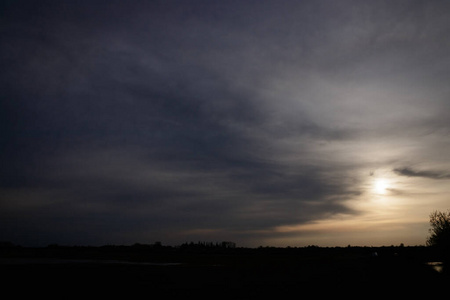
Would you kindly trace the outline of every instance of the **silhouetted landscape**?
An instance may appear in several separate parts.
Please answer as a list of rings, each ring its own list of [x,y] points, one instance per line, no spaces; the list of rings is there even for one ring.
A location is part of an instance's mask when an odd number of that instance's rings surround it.
[[[443,297],[450,283],[450,183],[450,1],[437,1],[199,0],[95,0],[0,1],[0,167],[0,255],[1,287],[6,298],[132,299],[136,296],[153,299],[205,299],[374,298]]]
[[[367,292],[371,295],[413,295],[424,291],[429,295],[442,293],[449,279],[445,271],[439,271],[428,262],[439,261],[440,257],[432,248],[423,246],[347,247],[320,247],[316,246],[279,248],[271,247],[247,248],[237,247],[231,242],[213,243],[201,242],[184,244],[179,246],[165,246],[158,242],[152,245],[136,244],[129,246],[110,245],[98,247],[50,245],[42,248],[29,248],[3,243],[1,249],[1,266],[6,289],[13,289],[15,293],[58,294],[67,292],[85,294],[148,293],[169,296],[192,296],[209,299],[222,297],[251,298],[271,295],[283,297],[300,293],[315,293],[319,296],[331,295],[357,296]]]

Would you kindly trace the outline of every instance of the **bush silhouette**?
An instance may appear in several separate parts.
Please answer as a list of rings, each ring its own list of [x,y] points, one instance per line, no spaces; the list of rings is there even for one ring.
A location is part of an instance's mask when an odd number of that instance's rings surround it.
[[[437,248],[442,256],[443,259],[446,263],[450,257],[450,211],[444,212],[435,211],[430,214],[430,222],[431,228],[429,229],[430,235],[427,240],[427,245]]]

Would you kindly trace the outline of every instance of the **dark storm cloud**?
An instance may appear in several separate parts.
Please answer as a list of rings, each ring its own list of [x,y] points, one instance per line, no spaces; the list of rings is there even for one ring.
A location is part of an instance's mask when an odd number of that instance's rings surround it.
[[[399,175],[403,176],[412,177],[422,177],[432,179],[450,179],[450,174],[447,172],[433,170],[417,171],[412,169],[408,167],[403,167],[405,168],[397,168],[393,170],[393,171]]]
[[[254,1],[88,1],[20,1],[3,4],[1,23],[1,144],[1,221],[4,239],[20,242],[108,243],[159,240],[179,243],[191,238],[257,239],[269,235],[279,226],[305,223],[339,214],[360,214],[347,203],[362,193],[356,173],[362,164],[360,144],[382,141],[397,141],[404,132],[413,135],[445,132],[449,127],[443,112],[448,103],[437,96],[432,105],[423,99],[431,94],[419,81],[438,85],[445,71],[437,61],[444,61],[449,45],[434,43],[447,35],[446,19],[439,9],[417,2],[396,4],[367,2],[303,1]],[[440,114],[437,122],[436,113],[422,115],[423,107],[433,107]]]

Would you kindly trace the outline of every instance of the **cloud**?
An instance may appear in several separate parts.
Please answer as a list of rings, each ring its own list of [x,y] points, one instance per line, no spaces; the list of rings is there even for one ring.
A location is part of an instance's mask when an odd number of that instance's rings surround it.
[[[399,175],[403,176],[412,177],[422,177],[430,179],[450,179],[450,175],[448,172],[433,170],[417,171],[412,169],[408,167],[403,167],[405,168],[397,168],[392,170]]]
[[[89,233],[89,241],[147,238],[154,236],[163,241],[183,242],[197,233],[255,239],[277,234],[275,228],[322,220],[334,215],[359,215],[350,203],[364,194],[362,171],[395,161],[402,156],[423,157],[448,146],[442,138],[450,127],[444,112],[448,111],[446,66],[448,45],[439,41],[446,40],[448,23],[444,10],[426,6],[346,2],[321,4],[314,1],[251,4],[241,1],[221,3],[168,3],[132,1],[126,5],[119,2],[100,2],[96,5],[44,3],[27,10],[18,3],[4,9],[2,21],[4,45],[0,51],[4,66],[0,79],[5,101],[1,101],[0,120],[3,129],[0,161],[4,169],[0,186],[5,195],[1,204],[13,217],[2,228],[22,222],[20,229],[24,236],[40,228],[50,236],[53,227],[60,229],[51,237],[67,239]],[[447,179],[445,173],[395,169],[399,175]]]
[[[352,189],[341,181],[331,181],[329,171],[321,171],[313,167],[299,171],[279,163],[267,163],[258,161],[221,163],[219,168],[205,166],[203,161],[162,160],[154,157],[143,149],[79,149],[69,152],[63,152],[60,157],[47,158],[41,162],[42,173],[34,173],[34,178],[39,178],[39,186],[3,189],[4,198],[1,203],[3,208],[5,228],[27,216],[27,221],[21,224],[23,232],[48,231],[49,236],[58,235],[50,228],[56,228],[65,234],[64,238],[59,237],[60,241],[80,240],[83,234],[89,243],[110,239],[117,240],[128,231],[130,238],[146,239],[150,236],[168,241],[178,242],[174,237],[194,238],[196,232],[203,231],[203,238],[214,239],[217,232],[221,232],[222,236],[235,236],[246,235],[247,241],[260,239],[279,226],[302,223],[335,214],[353,214],[358,213],[342,203],[354,195]]]

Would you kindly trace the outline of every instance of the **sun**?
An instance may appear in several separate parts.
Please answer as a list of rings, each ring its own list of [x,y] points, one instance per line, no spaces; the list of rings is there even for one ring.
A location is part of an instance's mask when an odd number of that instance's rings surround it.
[[[373,189],[374,187],[374,192],[377,194],[385,194],[387,191],[388,187],[388,183],[386,180],[382,179],[377,179],[374,183]]]

